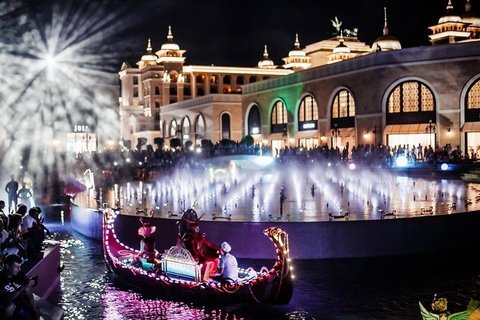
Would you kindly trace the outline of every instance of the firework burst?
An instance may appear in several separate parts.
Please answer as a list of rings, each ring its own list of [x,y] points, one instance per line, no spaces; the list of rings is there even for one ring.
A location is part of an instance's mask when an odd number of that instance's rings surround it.
[[[117,58],[119,52],[127,39],[121,35],[131,26],[123,16],[130,9],[115,1],[35,1],[31,2],[10,0],[0,2],[0,58],[2,62],[0,76],[0,151],[3,155],[2,165],[8,170],[16,173],[23,165],[23,170],[42,172],[49,169],[66,165],[64,151],[79,151],[66,136],[80,128],[86,131],[101,145],[103,141],[119,138],[118,118],[118,78],[116,72],[119,68]]]

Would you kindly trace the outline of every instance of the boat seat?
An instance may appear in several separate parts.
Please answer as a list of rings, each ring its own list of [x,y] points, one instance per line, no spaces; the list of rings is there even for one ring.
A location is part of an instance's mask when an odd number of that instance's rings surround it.
[[[161,270],[168,276],[172,278],[176,278],[193,281],[200,282],[201,280],[201,266],[194,259],[189,251],[181,246],[173,246],[165,252],[160,258]]]

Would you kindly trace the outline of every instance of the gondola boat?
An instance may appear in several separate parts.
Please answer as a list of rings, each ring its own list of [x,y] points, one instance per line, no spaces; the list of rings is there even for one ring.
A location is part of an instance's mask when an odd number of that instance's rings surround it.
[[[213,278],[209,281],[201,281],[201,266],[193,258],[189,251],[179,245],[173,246],[160,254],[156,254],[152,264],[143,259],[138,259],[140,251],[129,247],[122,243],[115,231],[115,220],[120,216],[119,212],[110,209],[104,211],[103,220],[103,240],[104,256],[108,269],[124,281],[159,294],[159,296],[177,298],[190,301],[200,301],[216,303],[227,302],[249,302],[267,304],[288,304],[293,294],[293,277],[290,258],[288,235],[285,231],[277,227],[271,227],[264,230],[264,234],[272,241],[276,250],[276,260],[271,270],[264,267],[259,271],[255,271],[251,268],[245,269],[238,267],[238,280]]]

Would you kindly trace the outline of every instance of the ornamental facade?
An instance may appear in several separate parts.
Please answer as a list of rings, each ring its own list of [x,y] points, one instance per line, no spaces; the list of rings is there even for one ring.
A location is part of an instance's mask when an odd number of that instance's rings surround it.
[[[142,137],[151,145],[155,137],[167,139],[176,138],[198,144],[203,139],[209,139],[214,143],[224,139],[240,141],[244,135],[251,135],[257,143],[276,149],[287,147],[311,147],[327,145],[341,149],[366,144],[383,144],[391,146],[428,146],[459,145],[464,152],[480,147],[480,45],[477,29],[479,19],[471,10],[470,0],[466,2],[465,13],[453,17],[451,1],[447,5],[447,12],[432,29],[430,38],[434,46],[402,49],[399,41],[389,33],[385,9],[383,34],[370,47],[357,39],[357,30],[342,30],[337,19],[332,22],[337,31],[334,37],[309,45],[302,49],[297,34],[293,48],[285,59],[285,66],[276,66],[268,57],[267,47],[257,67],[251,68],[200,66],[184,66],[184,50],[174,43],[170,30],[165,44],[154,55],[149,42],[145,54],[134,69],[125,63],[119,74],[122,81],[122,95],[120,105],[124,141],[131,141],[131,148]],[[449,28],[461,29],[461,34],[452,35]]]

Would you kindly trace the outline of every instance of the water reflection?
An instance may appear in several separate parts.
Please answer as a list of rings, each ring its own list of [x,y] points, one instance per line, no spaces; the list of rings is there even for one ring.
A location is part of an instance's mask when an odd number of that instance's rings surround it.
[[[65,320],[89,319],[243,319],[247,320],[266,319],[308,319],[366,319],[370,320],[401,319],[419,319],[418,301],[428,304],[435,293],[448,298],[450,310],[454,312],[464,310],[470,298],[479,298],[478,288],[480,284],[480,256],[471,253],[477,249],[406,256],[358,259],[295,260],[296,280],[292,301],[287,306],[268,306],[252,304],[239,304],[224,306],[210,306],[189,304],[179,301],[162,300],[138,289],[118,282],[108,274],[105,267],[100,243],[71,232],[67,222],[64,227],[60,222],[60,213],[58,213],[58,222],[52,223],[52,217],[48,217],[48,227],[61,242],[61,258],[65,268],[61,275],[61,290],[53,295],[50,300],[65,309]],[[266,264],[265,259],[261,261],[242,259],[241,263],[257,269]]]

